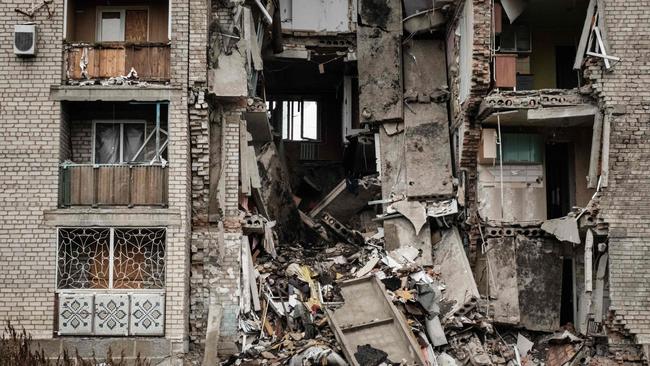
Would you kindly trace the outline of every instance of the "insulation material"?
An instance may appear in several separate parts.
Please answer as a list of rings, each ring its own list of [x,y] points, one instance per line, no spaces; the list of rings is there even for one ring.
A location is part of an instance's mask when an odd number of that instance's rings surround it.
[[[453,192],[453,180],[451,168],[451,160],[446,105],[433,103],[413,103],[405,110],[406,180],[406,187],[408,198],[422,198],[451,196]]]

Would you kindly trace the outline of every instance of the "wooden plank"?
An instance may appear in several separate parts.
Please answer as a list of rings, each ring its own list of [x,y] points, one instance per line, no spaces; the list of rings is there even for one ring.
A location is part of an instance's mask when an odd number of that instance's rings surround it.
[[[591,150],[588,173],[587,182],[587,188],[596,188],[597,184],[597,176],[598,166],[600,158],[600,152],[602,144],[602,125],[603,119],[602,114],[599,110],[594,116],[594,120],[592,134],[592,139]]]
[[[495,55],[494,59],[495,75],[495,87],[500,88],[516,88],[516,61],[517,55],[511,54],[502,54],[500,55]]]
[[[92,186],[93,186],[93,166],[78,166],[74,167],[67,167],[70,171],[70,206],[81,205],[91,205],[93,198]]]
[[[109,167],[99,167],[97,174],[97,203],[100,205],[127,205],[129,198],[129,168],[120,166],[111,166]]]
[[[502,32],[503,12],[501,4],[497,2],[494,3],[493,14],[493,22],[494,30],[495,34],[499,34]]]
[[[586,47],[593,21],[594,10],[596,5],[596,0],[590,0],[587,10],[580,39],[579,44],[577,48],[576,57],[574,63],[573,69],[579,70],[581,68],[585,52],[586,52]]]
[[[95,63],[98,66],[94,73],[89,75],[92,77],[103,78],[108,78],[123,75],[125,74],[125,50],[122,48],[106,48],[102,49],[98,49],[93,52],[94,57],[98,58]],[[89,57],[90,59],[90,52]]]
[[[79,65],[83,52],[83,48],[71,48],[67,50],[68,55],[67,56],[67,71],[69,78],[77,80],[81,78],[81,70]]]
[[[608,187],[609,165],[609,157],[610,139],[611,129],[610,122],[611,116],[608,111],[604,116],[603,127],[603,131],[602,140],[603,138],[602,147],[601,170],[601,180],[602,178],[601,187]]]
[[[164,181],[165,175],[164,168],[157,166],[137,166],[132,168],[131,191],[131,200],[134,205],[161,205],[165,203]]]
[[[142,42],[148,40],[148,11],[145,9],[136,10],[135,9],[131,10],[126,10],[125,23],[125,40],[128,42]]]

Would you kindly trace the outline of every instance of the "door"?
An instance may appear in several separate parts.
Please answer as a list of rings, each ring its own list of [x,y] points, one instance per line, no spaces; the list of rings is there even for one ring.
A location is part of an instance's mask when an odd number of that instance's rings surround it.
[[[569,143],[555,143],[546,144],[546,182],[547,204],[547,218],[550,219],[564,216],[569,212],[570,206],[570,193],[569,174],[570,166]]]

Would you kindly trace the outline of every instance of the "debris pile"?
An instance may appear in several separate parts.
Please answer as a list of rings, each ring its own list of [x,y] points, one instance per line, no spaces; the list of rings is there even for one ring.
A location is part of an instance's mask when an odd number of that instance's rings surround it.
[[[490,299],[479,294],[458,228],[427,222],[426,215],[439,217],[456,212],[455,203],[436,204],[428,207],[416,202],[424,212],[424,223],[420,224],[409,201],[401,200],[390,203],[389,215],[404,217],[420,233],[425,227],[432,239],[429,249],[403,244],[393,249],[387,248],[384,227],[377,226],[367,231],[357,223],[350,228],[341,222],[351,222],[353,214],[342,209],[356,204],[349,196],[340,201],[347,204],[337,205],[339,197],[349,195],[353,185],[357,190],[356,199],[365,193],[367,202],[356,207],[357,212],[378,203],[372,199],[380,193],[372,187],[376,182],[373,177],[366,177],[351,185],[344,182],[308,213],[301,212],[301,218],[315,240],[276,244],[274,223],[253,210],[242,215],[243,238],[242,247],[242,288],[239,325],[242,334],[241,353],[223,361],[223,365],[257,364],[322,365],[360,365],[401,364],[438,365],[561,365],[587,354],[584,341],[566,330],[554,336],[495,326],[491,317]]]

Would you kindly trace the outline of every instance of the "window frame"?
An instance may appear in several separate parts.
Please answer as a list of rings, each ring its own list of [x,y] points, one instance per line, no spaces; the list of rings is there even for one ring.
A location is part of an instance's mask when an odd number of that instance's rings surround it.
[[[283,141],[287,142],[304,143],[319,143],[323,141],[322,134],[322,99],[315,96],[299,97],[291,95],[287,95],[275,99],[269,100],[270,103],[274,103],[276,107],[279,105],[281,109],[280,133]],[[303,136],[304,128],[304,106],[301,110],[301,126],[299,139],[293,139],[293,132],[291,126],[287,126],[287,132],[290,136],[288,138],[284,138],[284,117],[285,111],[283,107],[283,102],[297,102],[304,105],[304,102],[315,102],[317,110],[316,113],[316,139],[308,138]]]
[[[147,10],[147,19],[146,23],[147,27],[146,36],[146,42],[149,42],[150,36],[150,23],[151,11],[149,6],[128,5],[130,6],[98,6],[96,13],[96,30],[95,41],[101,43],[126,43],[126,14],[128,10]],[[117,41],[102,41],[102,14],[105,12],[120,12],[120,24],[121,40]]]
[[[122,165],[130,163],[137,163],[138,161],[131,162],[124,159],[124,124],[143,124],[144,128],[143,141],[146,141],[147,137],[147,120],[141,119],[124,119],[114,120],[96,119],[92,121],[92,163],[95,165]],[[96,124],[111,124],[113,125],[120,124],[119,145],[119,162],[115,164],[105,163],[98,163],[96,160]],[[146,159],[141,161],[142,162],[146,161]]]
[[[165,294],[167,285],[168,251],[168,231],[166,227],[162,226],[133,227],[123,226],[113,226],[109,227],[103,226],[87,226],[83,227],[65,226],[56,227],[56,244],[55,263],[56,269],[54,279],[54,289],[56,294],[70,294],[97,293],[101,294],[120,293],[156,293]],[[61,229],[92,229],[109,230],[109,279],[107,288],[59,288],[59,259],[60,237],[59,233]],[[161,288],[152,288],[148,289],[142,288],[114,288],[114,267],[115,255],[114,257],[115,241],[114,235],[116,229],[135,229],[164,230],[165,239],[164,240],[164,282]]]

